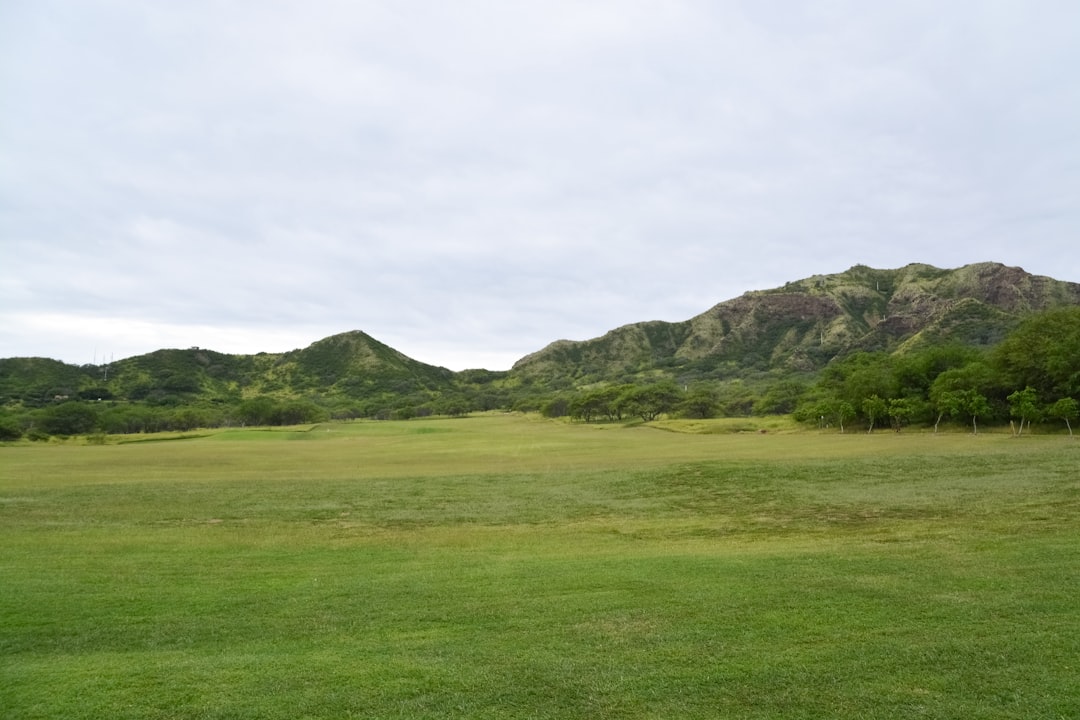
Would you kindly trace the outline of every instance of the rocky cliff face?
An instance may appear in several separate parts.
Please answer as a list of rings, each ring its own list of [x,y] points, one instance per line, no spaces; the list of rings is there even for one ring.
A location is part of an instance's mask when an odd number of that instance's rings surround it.
[[[840,274],[815,276],[771,290],[750,292],[717,305],[696,317],[680,323],[649,322],[624,326],[595,339],[580,342],[560,341],[517,362],[512,374],[561,379],[568,383],[624,379],[628,376],[671,371],[691,376],[721,377],[749,369],[819,370],[833,358],[856,350],[900,352],[929,344],[950,342],[986,346],[997,343],[1024,315],[1054,307],[1080,304],[1080,284],[1059,281],[995,263],[980,263],[949,271],[918,263],[890,271],[856,266]]]

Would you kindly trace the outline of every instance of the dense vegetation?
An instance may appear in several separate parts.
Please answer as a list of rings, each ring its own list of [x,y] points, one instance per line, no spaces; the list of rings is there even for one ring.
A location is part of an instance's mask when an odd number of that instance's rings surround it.
[[[965,423],[976,433],[981,423],[1012,423],[1019,434],[1031,423],[1048,419],[1071,432],[1080,390],[1080,286],[1036,277],[1001,265],[983,264],[948,272],[920,264],[889,272],[858,266],[836,276],[820,276],[769,291],[749,293],[683,323],[649,322],[626,326],[587,342],[559,341],[517,363],[510,371],[469,370],[457,373],[415,361],[361,332],[342,333],[289,353],[233,356],[198,348],[163,350],[101,366],[75,366],[40,358],[0,359],[0,440],[256,425],[285,425],[360,418],[404,419],[495,410],[531,411],[588,422],[651,421],[662,415],[695,418],[793,413],[808,425],[868,429]]]
[[[699,418],[724,415],[793,413],[800,421],[843,428],[855,423],[870,430],[887,425],[898,431],[911,424],[938,426],[943,419],[969,423],[976,433],[979,421],[1002,422],[1014,421],[1017,434],[1033,421],[1048,419],[1060,422],[1071,432],[1071,422],[1077,418],[1077,399],[1080,395],[1080,308],[1070,307],[1033,315],[990,351],[962,345],[928,347],[903,353],[854,352],[828,365],[812,383],[782,377],[760,383],[758,392],[746,391],[744,382],[693,385],[681,388],[668,380],[647,385],[606,385],[571,394],[561,406],[553,402],[544,407],[551,414],[565,413],[588,422],[596,419],[617,420],[635,414],[647,421],[664,412]]]

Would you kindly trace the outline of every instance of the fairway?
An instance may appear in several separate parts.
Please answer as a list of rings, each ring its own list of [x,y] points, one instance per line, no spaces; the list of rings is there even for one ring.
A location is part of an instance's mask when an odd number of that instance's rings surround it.
[[[235,429],[110,444],[25,444],[0,447],[0,715],[4,718],[756,718],[1076,718],[1080,711],[1080,443],[1059,435],[794,432],[781,422],[744,433],[725,421],[649,426],[567,424],[513,413],[466,418],[332,424],[286,429]]]

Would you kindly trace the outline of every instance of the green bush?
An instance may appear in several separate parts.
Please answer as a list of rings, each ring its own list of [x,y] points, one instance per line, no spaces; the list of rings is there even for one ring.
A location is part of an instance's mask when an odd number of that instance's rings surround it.
[[[62,403],[51,407],[44,411],[40,419],[41,430],[52,435],[76,435],[88,433],[98,428],[98,414],[94,407],[86,403],[73,401]]]
[[[26,436],[29,440],[36,442],[41,441],[48,441],[50,437],[48,433],[38,428],[32,428],[27,431]]]
[[[12,418],[0,418],[0,441],[12,441],[20,439],[23,435],[23,430],[16,420]]]

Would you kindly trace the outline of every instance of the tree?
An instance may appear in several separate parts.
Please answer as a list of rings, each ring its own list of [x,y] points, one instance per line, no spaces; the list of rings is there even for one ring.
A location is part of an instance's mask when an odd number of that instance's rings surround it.
[[[277,409],[277,404],[272,397],[264,396],[257,396],[243,401],[236,409],[236,414],[242,425],[261,426],[276,424],[274,416]]]
[[[464,394],[458,393],[443,393],[435,402],[431,403],[431,409],[436,414],[457,417],[467,414],[469,407],[469,403]]]
[[[838,363],[827,366],[823,372],[820,385],[832,394],[855,405],[861,404],[865,399],[875,395],[882,397],[892,397],[898,394],[899,387],[892,368],[892,359],[888,354],[881,352],[870,353],[860,352],[848,356]]]
[[[904,424],[908,423],[915,411],[914,403],[910,399],[904,398],[897,398],[888,400],[888,414],[892,421],[893,428],[896,432],[900,432]]]
[[[587,423],[591,422],[592,418],[596,415],[602,412],[603,398],[594,390],[577,394],[571,401],[569,407],[569,413],[572,418],[578,418],[582,419]]]
[[[98,428],[98,415],[94,407],[87,403],[71,401],[62,403],[47,409],[40,419],[40,427],[44,432],[54,435],[73,435],[89,433]]]
[[[739,380],[725,383],[718,388],[718,395],[719,411],[721,415],[729,417],[741,417],[750,415],[755,399],[752,391]]]
[[[863,400],[862,406],[863,412],[867,415],[869,422],[868,434],[872,432],[876,421],[882,417],[886,416],[888,408],[886,401],[876,394],[875,394]]]
[[[992,368],[981,360],[976,360],[961,367],[949,369],[939,374],[930,387],[930,399],[938,414],[935,429],[943,416],[964,413],[973,415],[973,427],[977,417],[989,413],[991,409],[986,395],[993,392],[997,386],[997,378]],[[979,411],[973,414],[969,411],[973,407]],[[981,398],[981,404],[975,400],[976,396]]]
[[[680,405],[681,412],[688,417],[702,419],[714,417],[719,403],[716,390],[703,386],[692,388]]]
[[[19,423],[14,418],[6,417],[0,417],[0,441],[11,441],[20,439],[23,434],[23,430]]]
[[[940,422],[944,416],[953,416],[960,413],[963,409],[963,398],[959,391],[946,390],[938,392],[931,400],[937,413],[937,418],[934,425],[934,432],[937,433]]]
[[[308,400],[298,399],[284,402],[277,406],[273,415],[273,424],[282,425],[293,425],[307,423],[321,422],[327,419],[328,414],[323,408]]]
[[[984,362],[977,360],[961,367],[949,369],[939,374],[930,386],[930,398],[932,402],[939,393],[946,391],[953,391],[974,390],[985,395],[990,394],[999,386],[999,379],[991,366]]]
[[[844,425],[846,420],[855,417],[856,411],[853,405],[848,401],[835,398],[826,398],[819,401],[813,405],[809,411],[811,414],[809,418],[805,417],[807,411],[800,411],[804,419],[810,419],[818,421],[819,425],[836,419],[841,433],[845,432]]]
[[[1009,403],[1011,416],[1020,418],[1019,428],[1015,435],[1020,436],[1023,432],[1025,421],[1030,425],[1030,419],[1038,414],[1037,395],[1035,389],[1028,385],[1024,390],[1014,392],[1007,397]]]
[[[626,405],[625,396],[628,386],[624,385],[609,385],[594,391],[599,412],[605,415],[610,422],[621,421],[626,411]]]
[[[977,434],[978,430],[977,425],[977,417],[987,415],[991,409],[987,398],[976,390],[965,390],[960,394],[962,407],[965,412],[972,417],[973,434]]]
[[[565,396],[558,395],[541,403],[540,412],[544,417],[551,418],[565,417],[569,414],[570,402]]]
[[[672,381],[664,381],[658,383],[635,387],[628,395],[628,406],[633,413],[641,417],[644,422],[650,422],[674,408],[680,397],[680,390]]]
[[[1067,397],[1058,400],[1047,409],[1047,416],[1063,419],[1066,424],[1071,438],[1073,435],[1070,420],[1075,420],[1080,412],[1077,401],[1073,398]]]
[[[100,417],[100,425],[107,433],[116,434],[125,434],[149,432],[155,432],[165,428],[165,411],[161,409],[148,407],[144,405],[118,405],[104,411]]]
[[[993,359],[997,366],[1013,387],[1032,386],[1042,397],[1073,397],[1080,393],[1080,336],[1080,307],[1070,306],[1040,313],[1027,318],[995,348]]]
[[[850,403],[846,401],[838,401],[834,407],[833,411],[838,420],[841,434],[844,434],[844,422],[846,418],[849,419],[855,417],[856,413],[854,406]]]
[[[807,389],[805,384],[791,380],[782,380],[768,386],[763,396],[753,404],[753,413],[761,415],[791,413],[796,407],[799,401],[806,393]]]
[[[912,398],[917,396],[928,397],[930,388],[935,379],[945,371],[961,368],[970,363],[980,360],[982,353],[978,349],[963,345],[934,345],[897,357],[894,364],[894,373],[899,386],[899,397]]]

